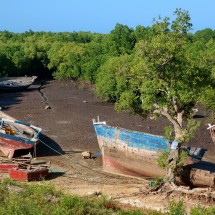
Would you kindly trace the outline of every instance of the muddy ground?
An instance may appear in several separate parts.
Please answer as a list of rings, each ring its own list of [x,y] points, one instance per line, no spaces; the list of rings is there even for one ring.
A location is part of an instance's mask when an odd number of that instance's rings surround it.
[[[144,179],[126,178],[102,172],[102,160],[100,156],[95,159],[84,159],[80,156],[82,151],[99,152],[99,149],[95,133],[93,128],[92,119],[99,117],[101,121],[105,121],[111,125],[150,133],[154,134],[163,135],[165,126],[169,124],[164,118],[160,118],[155,121],[149,119],[143,120],[137,116],[130,116],[125,113],[117,113],[114,109],[113,105],[103,102],[96,98],[92,90],[83,85],[79,85],[71,81],[65,82],[51,80],[49,81],[38,81],[27,90],[23,92],[5,93],[0,93],[0,105],[6,113],[17,119],[30,123],[43,129],[40,143],[38,144],[36,153],[37,157],[35,161],[51,161],[52,174],[51,172],[44,182],[55,184],[59,189],[63,189],[65,192],[80,195],[88,195],[92,193],[98,192],[111,197],[140,207],[144,206],[163,209],[167,207],[168,203],[161,199],[159,200],[154,197],[143,197],[139,192],[141,188],[148,186],[149,182]],[[189,145],[207,148],[208,150],[205,155],[204,161],[215,162],[215,147],[211,139],[209,131],[206,129],[209,118],[208,112],[200,109],[195,117],[197,121],[201,121],[201,125],[194,138],[190,141]]]

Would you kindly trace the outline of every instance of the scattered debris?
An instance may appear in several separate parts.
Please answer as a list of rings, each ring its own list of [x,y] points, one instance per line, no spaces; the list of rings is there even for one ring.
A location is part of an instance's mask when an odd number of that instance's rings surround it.
[[[60,201],[61,200],[57,197],[52,195],[47,195],[49,196],[45,196],[45,197],[47,201],[47,202],[56,203]]]
[[[9,108],[6,106],[2,106],[1,108],[0,106],[0,110],[5,110]]]
[[[88,151],[85,151],[81,153],[81,156],[85,159],[91,159],[92,157],[92,153]]]
[[[91,197],[96,196],[98,197],[102,195],[102,192],[100,191],[91,191],[93,192],[88,192],[87,195]]]
[[[52,108],[48,105],[45,106],[46,111],[47,109],[51,109]]]
[[[12,160],[4,159],[0,164],[0,172],[8,172],[10,178],[19,181],[31,181],[43,179],[48,175],[50,166],[50,162],[39,162],[33,163],[31,154],[28,154],[17,158],[15,158]]]
[[[88,151],[85,151],[81,153],[81,156],[85,159],[94,159],[100,156],[102,155],[100,154],[102,153],[98,152],[93,153]]]
[[[144,207],[144,205],[141,201],[137,199],[125,198],[121,198],[117,201],[124,204],[130,204],[131,205],[139,208]]]
[[[13,192],[17,192],[18,193],[23,191],[23,187],[22,189],[21,187],[9,184],[7,186],[8,190],[12,191]]]
[[[194,200],[198,200],[204,202],[211,203],[215,203],[215,191],[211,188],[194,188],[192,189],[187,186],[178,186],[173,183],[165,183],[160,189],[148,188],[144,188],[141,190],[140,191],[144,196],[151,195],[161,195],[169,198],[172,199],[177,196],[178,198],[181,197],[185,198],[184,197],[188,200],[190,199]]]

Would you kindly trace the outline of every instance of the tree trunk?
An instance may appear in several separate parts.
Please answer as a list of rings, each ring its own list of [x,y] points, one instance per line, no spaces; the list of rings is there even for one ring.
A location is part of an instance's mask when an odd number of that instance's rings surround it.
[[[182,129],[178,123],[176,123],[174,124],[175,136],[175,140],[173,141],[178,142],[178,144],[176,148],[174,148],[170,147],[170,151],[168,159],[168,166],[166,176],[167,180],[175,182],[174,181],[175,179],[177,174],[177,170],[178,166],[177,167],[177,162],[180,157],[181,151],[181,142],[179,142],[183,140],[183,138]]]

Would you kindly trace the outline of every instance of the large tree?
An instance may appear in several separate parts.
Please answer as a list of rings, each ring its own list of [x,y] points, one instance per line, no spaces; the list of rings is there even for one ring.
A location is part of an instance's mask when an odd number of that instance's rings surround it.
[[[119,99],[116,103],[116,108],[120,111],[128,111],[145,116],[151,115],[156,116],[161,116],[165,117],[172,123],[174,131],[174,140],[179,143],[177,150],[170,150],[169,161],[172,161],[168,177],[172,179],[176,175],[181,149],[180,151],[181,144],[190,138],[191,131],[196,127],[194,119],[192,121],[193,108],[204,98],[204,92],[208,92],[206,100],[210,101],[214,100],[214,84],[213,69],[215,64],[212,53],[212,48],[208,49],[208,45],[203,44],[199,42],[193,42],[192,36],[189,32],[192,26],[190,22],[189,12],[178,9],[175,11],[176,19],[170,23],[169,18],[155,20],[155,24],[152,26],[153,30],[153,37],[149,40],[142,40],[136,46],[135,59],[137,62],[128,73],[121,70],[118,72],[127,77],[129,88],[121,94]],[[214,47],[214,41],[210,41],[210,47]]]

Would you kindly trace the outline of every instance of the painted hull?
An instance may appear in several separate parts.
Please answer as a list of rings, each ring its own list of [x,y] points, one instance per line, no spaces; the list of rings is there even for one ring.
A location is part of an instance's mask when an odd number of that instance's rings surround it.
[[[4,172],[7,173],[10,169],[17,168],[18,168],[18,164],[12,163],[0,163],[0,172]]]
[[[49,169],[45,167],[41,168],[38,168],[30,169],[18,167],[19,168],[10,169],[8,170],[9,176],[11,179],[19,181],[32,181],[44,179],[48,174],[49,173]]]
[[[2,112],[0,112],[0,149],[4,154],[6,156],[10,159],[12,158],[16,150],[29,149],[33,148],[35,144],[39,141],[39,137],[42,129],[36,127],[27,123],[17,120],[9,116]]]
[[[165,175],[165,171],[157,165],[156,159],[159,157],[161,151],[169,151],[169,140],[165,139],[164,137],[145,133],[141,132],[133,131],[111,126],[107,126],[105,122],[94,122],[94,126],[96,133],[100,149],[102,154],[103,164],[103,169],[106,171],[121,174],[138,177],[157,177]],[[190,164],[199,161],[203,155],[205,151],[198,150],[198,154],[195,155],[196,160],[188,159]],[[201,154],[198,161],[199,154]]]
[[[3,91],[19,91],[26,90],[29,86],[33,84],[33,83],[37,77],[35,76],[31,77],[14,77],[0,78],[0,90]]]
[[[33,148],[33,146],[38,142],[36,141],[25,140],[24,138],[17,138],[13,136],[10,135],[0,134],[0,149],[4,154],[6,156],[10,159],[13,157],[15,151],[25,149],[29,149]]]

